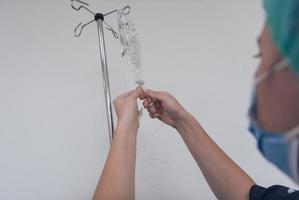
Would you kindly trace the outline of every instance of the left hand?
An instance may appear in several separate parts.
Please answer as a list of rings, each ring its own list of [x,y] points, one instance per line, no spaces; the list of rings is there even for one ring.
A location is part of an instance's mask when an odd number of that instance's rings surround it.
[[[124,128],[135,131],[139,128],[138,111],[137,98],[141,98],[146,95],[145,94],[142,87],[140,86],[134,90],[125,93],[116,98],[113,102],[117,116],[118,120],[118,125],[121,125],[123,129]]]

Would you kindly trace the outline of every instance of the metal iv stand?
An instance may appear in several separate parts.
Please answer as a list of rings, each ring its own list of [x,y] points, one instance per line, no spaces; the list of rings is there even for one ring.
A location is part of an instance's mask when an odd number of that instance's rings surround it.
[[[80,0],[71,0],[71,6],[74,10],[78,11],[82,9],[83,9],[87,11],[94,16],[94,19],[84,24],[83,23],[79,23],[76,27],[74,31],[75,38],[76,37],[80,37],[81,33],[82,33],[84,28],[95,21],[97,24],[97,29],[99,45],[101,64],[102,70],[102,74],[104,90],[106,109],[108,129],[109,135],[109,139],[110,143],[112,142],[114,129],[113,121],[112,106],[110,87],[109,80],[107,61],[104,34],[104,25],[107,30],[108,30],[112,32],[113,36],[117,39],[118,39],[118,33],[105,21],[104,20],[105,16],[107,16],[118,11],[119,10],[114,10],[105,14],[100,13],[96,13],[91,10],[88,8],[89,4]],[[121,10],[125,13],[125,15],[129,14],[131,9],[128,5]]]

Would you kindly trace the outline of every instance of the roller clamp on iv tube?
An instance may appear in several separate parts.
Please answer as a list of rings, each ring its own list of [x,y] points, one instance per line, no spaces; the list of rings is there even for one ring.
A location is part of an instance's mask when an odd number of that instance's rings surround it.
[[[78,11],[80,10],[84,10],[88,12],[94,16],[94,19],[93,19],[88,22],[84,24],[83,23],[79,23],[76,27],[74,31],[74,36],[76,37],[80,37],[85,27],[94,22],[97,22],[97,27],[99,46],[101,63],[102,71],[103,84],[104,88],[105,99],[107,119],[108,128],[110,144],[112,142],[114,127],[113,122],[112,105],[110,88],[108,72],[107,60],[105,44],[104,35],[104,25],[107,30],[108,30],[112,32],[113,35],[117,40],[119,36],[117,32],[104,20],[105,16],[107,16],[118,11],[119,10],[114,10],[105,14],[100,13],[96,13],[89,9],[89,4],[83,1],[79,0],[71,0],[71,6],[74,10]],[[122,8],[122,12],[127,16],[130,12],[130,6],[125,6],[127,7]]]

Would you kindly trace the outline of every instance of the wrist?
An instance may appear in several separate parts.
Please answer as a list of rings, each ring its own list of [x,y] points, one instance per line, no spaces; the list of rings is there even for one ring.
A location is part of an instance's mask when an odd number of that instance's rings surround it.
[[[181,134],[182,133],[183,133],[185,128],[189,126],[189,125],[194,119],[194,118],[191,114],[186,111],[183,111],[180,115],[180,117],[176,123],[175,129]]]
[[[136,145],[137,139],[137,129],[131,128],[130,128],[123,123],[118,123],[114,133],[116,133],[115,134],[112,141],[113,144],[118,146],[120,145],[123,147],[130,147]]]
[[[130,133],[134,133],[136,134],[139,127],[139,122],[136,118],[136,121],[132,122],[130,122],[124,119],[119,119],[117,124],[117,128],[122,130],[122,132]]]

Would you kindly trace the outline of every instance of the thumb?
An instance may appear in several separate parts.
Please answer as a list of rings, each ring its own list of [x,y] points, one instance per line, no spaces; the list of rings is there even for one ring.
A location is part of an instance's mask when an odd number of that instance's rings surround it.
[[[164,93],[156,91],[148,90],[148,88],[145,92],[147,96],[157,99],[160,99],[161,100],[163,96],[162,94]]]
[[[133,95],[135,99],[136,97],[136,99],[140,97],[144,96],[144,91],[142,87],[140,86],[138,86],[132,93],[132,97]]]

